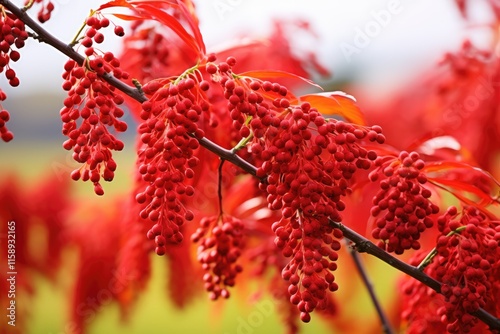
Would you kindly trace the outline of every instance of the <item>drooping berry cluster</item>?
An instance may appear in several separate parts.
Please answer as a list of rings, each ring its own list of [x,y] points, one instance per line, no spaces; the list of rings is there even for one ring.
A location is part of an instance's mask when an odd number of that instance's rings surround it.
[[[389,252],[400,254],[409,249],[420,249],[420,244],[419,240],[422,232],[433,226],[433,220],[428,216],[438,213],[439,208],[428,199],[431,195],[431,191],[423,186],[427,182],[427,178],[422,171],[425,165],[424,161],[420,159],[419,153],[413,152],[409,153],[404,151],[397,157],[380,157],[375,161],[376,169],[369,174],[372,181],[380,180],[380,189],[373,199],[373,206],[371,210],[371,215],[376,218],[374,228],[372,232],[373,237],[381,240],[378,245]]]
[[[25,46],[25,41],[28,37],[24,23],[16,17],[9,13],[2,11],[0,18],[0,72],[4,72],[9,84],[13,87],[17,87],[20,82],[16,74],[15,70],[10,67],[10,61],[16,62],[20,59],[20,55],[19,51],[13,49],[13,47],[20,49]],[[13,139],[13,135],[11,131],[9,131],[6,125],[10,118],[9,112],[3,109],[0,113],[0,136],[3,141],[7,142]],[[7,96],[1,89],[0,92],[0,101],[4,101]]]
[[[122,37],[126,34],[122,26],[116,25],[107,18],[98,12],[93,16],[88,17],[85,22],[87,28],[84,36],[80,43],[85,47],[85,54],[89,57],[93,55],[96,55],[96,51],[93,46],[96,44],[101,44],[104,40],[104,34],[99,31],[103,28],[107,28],[110,24],[114,25],[114,32],[118,37]],[[103,69],[107,72],[110,72],[109,69]],[[116,63],[119,60],[115,60]],[[112,67],[118,67],[117,65]]]
[[[327,306],[327,290],[334,291],[338,288],[331,271],[336,269],[337,252],[341,246],[337,238],[342,238],[342,232],[331,227],[330,219],[338,222],[342,220],[340,213],[345,206],[340,198],[349,192],[349,183],[357,169],[369,169],[377,156],[375,152],[366,150],[359,144],[365,140],[382,143],[385,139],[379,127],[368,128],[332,119],[326,119],[308,103],[292,104],[295,99],[287,89],[280,84],[249,77],[242,77],[232,74],[232,68],[237,61],[230,56],[224,63],[209,62],[206,66],[207,72],[212,75],[212,79],[222,85],[232,123],[234,141],[242,139],[246,146],[241,153],[257,166],[256,175],[264,181],[259,186],[267,195],[268,207],[273,210],[281,210],[283,218],[272,226],[276,236],[275,242],[285,256],[291,259],[282,272],[283,278],[289,282],[290,301],[301,311],[301,319],[306,322],[310,320],[310,314],[316,307],[321,309]]]
[[[41,5],[39,11],[37,15],[39,22],[44,23],[50,19],[52,13],[55,8],[54,3],[50,0],[26,0],[24,5],[28,8],[30,8],[35,4]]]
[[[239,219],[226,215],[218,215],[220,216],[206,217],[202,218],[200,222],[200,226],[191,238],[193,242],[199,243],[198,250],[198,260],[206,272],[203,277],[205,288],[209,294],[210,299],[215,300],[220,297],[225,298],[229,298],[230,294],[228,287],[234,286],[236,277],[243,269],[241,265],[236,263],[244,246],[243,239],[243,224]]]
[[[435,278],[442,283],[441,292],[445,297],[446,304],[438,310],[443,322],[447,323],[447,331],[451,333],[461,333],[470,331],[477,322],[477,318],[470,314],[492,303],[493,286],[498,284],[498,277],[500,266],[500,224],[491,221],[487,215],[472,207],[465,207],[460,215],[455,207],[450,207],[445,214],[438,219],[438,229],[442,233],[438,238],[436,248],[436,257],[430,265],[435,271]]]
[[[115,135],[109,132],[108,127],[112,127],[117,132],[124,132],[127,128],[127,124],[119,119],[124,115],[124,111],[119,107],[124,102],[124,98],[115,87],[104,80],[103,75],[112,74],[118,79],[127,79],[129,74],[119,69],[120,61],[110,52],[103,53],[94,49],[93,43],[103,43],[104,35],[97,30],[110,25],[110,21],[99,13],[87,18],[86,22],[87,30],[81,43],[85,49],[86,58],[82,65],[73,60],[68,60],[65,65],[63,76],[63,89],[68,92],[68,96],[64,101],[64,106],[60,112],[63,123],[63,134],[70,138],[64,142],[63,147],[68,150],[74,149],[73,157],[75,161],[84,164],[81,168],[74,170],[71,175],[73,180],[81,179],[85,181],[90,180],[94,185],[95,194],[102,195],[104,191],[100,183],[101,179],[108,181],[113,180],[116,164],[112,157],[111,150],[122,151],[124,144]]]
[[[109,27],[112,22],[107,18],[103,16],[99,12],[92,16],[88,17],[86,21],[86,28],[85,35],[80,43],[85,48],[84,52],[87,57],[89,57],[89,65],[97,74],[102,75],[105,73],[113,74],[117,79],[128,79],[129,75],[120,69],[120,61],[110,52],[103,53],[94,48],[95,44],[100,44],[104,42],[105,36],[100,30]],[[119,37],[124,36],[124,32],[123,27],[115,25],[114,33]]]
[[[70,138],[64,142],[63,147],[68,150],[73,150],[73,159],[84,165],[73,171],[71,177],[75,180],[81,179],[85,181],[90,180],[94,185],[94,192],[101,196],[104,192],[100,183],[101,178],[110,182],[114,177],[114,172],[116,168],[116,164],[112,157],[111,150],[120,151],[124,148],[124,143],[107,130],[109,126],[118,132],[124,132],[127,128],[127,124],[119,119],[124,115],[124,111],[119,107],[124,101],[123,96],[118,93],[113,86],[104,81],[95,71],[94,63],[90,62],[81,66],[73,60],[68,60],[65,65],[63,89],[68,92],[68,96],[64,101],[64,106],[60,112],[63,123],[62,133]]]
[[[257,170],[257,176],[267,176],[267,182],[261,184],[261,189],[266,191],[269,208],[273,210],[281,210],[283,218],[272,226],[276,236],[276,244],[282,251],[284,256],[291,257],[291,261],[285,268],[281,276],[290,283],[291,302],[297,305],[301,313],[301,319],[306,322],[310,320],[310,313],[317,307],[321,309],[327,305],[326,291],[336,291],[337,285],[331,272],[336,269],[337,251],[341,248],[338,239],[342,238],[342,232],[331,227],[330,220],[340,222],[342,218],[340,212],[344,210],[345,205],[341,198],[349,192],[349,182],[357,169],[368,169],[377,155],[373,152],[369,152],[356,143],[368,136],[373,140],[382,140],[378,128],[367,129],[340,121],[326,120],[305,103],[291,111],[279,122],[279,126],[268,132],[276,132],[275,136],[266,135],[264,141],[255,142],[251,148],[253,152],[262,151],[257,157],[264,162]],[[314,123],[318,132],[310,130]]]
[[[311,318],[310,313],[317,308],[321,310],[326,308],[330,301],[327,295],[328,291],[335,292],[338,288],[333,272],[338,268],[336,262],[341,245],[339,241],[343,236],[341,231],[332,227],[327,217],[323,216],[319,219],[315,217],[303,217],[299,215],[288,219],[284,218],[273,225],[273,231],[277,234],[275,241],[285,257],[291,257],[290,262],[282,269],[282,278],[289,283],[288,291],[290,295],[290,301],[301,312],[300,317],[303,322],[309,322]]]
[[[19,80],[14,70],[9,65],[10,61],[17,62],[20,58],[20,54],[17,50],[13,50],[13,46],[20,50],[24,46],[28,36],[27,32],[25,30],[25,23],[11,14],[3,12],[0,16],[0,72],[5,71],[5,75],[11,86],[16,88],[19,84]]]
[[[179,230],[184,221],[193,219],[193,213],[183,206],[183,197],[194,195],[194,188],[186,182],[195,176],[193,168],[198,164],[199,159],[193,153],[200,146],[196,138],[202,138],[204,134],[203,130],[199,129],[197,124],[203,112],[207,110],[208,104],[198,97],[202,90],[196,76],[188,75],[175,81],[166,80],[163,85],[156,81],[144,86],[144,91],[153,94],[149,101],[143,102],[140,116],[144,121],[139,127],[141,144],[138,155],[139,173],[147,185],[146,191],[137,194],[136,200],[144,206],[140,216],[155,223],[148,233],[148,238],[155,239],[157,246],[157,253],[162,256],[165,239],[175,242],[181,242],[183,237]]]
[[[6,125],[10,118],[10,113],[6,110],[0,110],[0,135],[2,139],[4,142],[8,142],[12,140],[13,139],[13,135],[11,131],[9,131]],[[0,89],[0,101],[4,101],[6,97],[4,92]]]

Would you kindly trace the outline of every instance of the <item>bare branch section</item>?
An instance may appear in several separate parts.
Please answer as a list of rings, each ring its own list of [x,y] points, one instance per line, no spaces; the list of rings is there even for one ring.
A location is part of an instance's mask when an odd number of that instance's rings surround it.
[[[363,264],[359,253],[355,247],[350,247],[349,252],[365,286],[367,289],[371,300],[375,308],[382,325],[383,333],[386,334],[395,334],[391,326],[390,322],[385,313],[377,297],[372,283],[369,278],[368,274],[364,265]]]
[[[342,224],[331,221],[331,224],[342,231],[345,237],[353,242],[357,252],[365,252],[381,260],[400,271],[418,280],[440,294],[441,283],[430,277],[417,268],[406,263],[394,257],[390,254],[378,247],[369,240]],[[37,39],[51,46],[75,61],[81,65],[85,62],[85,57],[74,50],[71,45],[66,44],[51,34],[28,15],[25,11],[18,7],[10,1],[4,0],[0,0],[0,4],[10,11],[21,20],[37,34]],[[234,151],[226,149],[220,146],[206,138],[198,139],[200,145],[222,158],[232,163],[251,175],[256,175],[256,167],[238,156]],[[108,73],[103,76],[106,81],[127,95],[141,103],[147,101],[146,97],[140,89],[128,85],[119,80],[112,75]],[[500,320],[482,309],[480,309],[472,314],[485,323],[493,330],[500,330]]]

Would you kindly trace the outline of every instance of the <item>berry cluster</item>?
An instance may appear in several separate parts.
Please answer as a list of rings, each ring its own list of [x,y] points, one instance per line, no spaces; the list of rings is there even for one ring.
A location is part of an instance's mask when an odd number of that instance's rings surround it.
[[[195,176],[193,169],[200,161],[193,153],[200,146],[196,138],[202,138],[204,134],[203,130],[199,129],[197,124],[203,112],[207,110],[208,104],[200,95],[204,91],[196,77],[188,74],[172,82],[168,80],[164,82],[153,81],[144,86],[144,92],[152,94],[151,98],[142,104],[142,110],[140,114],[143,122],[139,127],[141,144],[138,155],[139,173],[147,185],[145,191],[137,194],[136,199],[144,207],[140,214],[142,218],[147,219],[154,223],[148,234],[148,238],[155,240],[157,246],[156,251],[159,255],[164,254],[164,246],[167,239],[173,242],[181,242],[183,238],[179,228],[186,220],[190,221],[194,217],[192,212],[186,209],[182,203],[185,196],[193,196],[194,188],[186,183]]]
[[[28,37],[28,33],[26,32],[24,23],[10,13],[3,12],[0,16],[0,72],[4,72],[9,84],[13,87],[17,87],[20,82],[14,70],[10,66],[10,61],[16,62],[20,59],[20,55],[19,51],[13,49],[13,47],[20,49],[25,45],[25,41]],[[0,113],[0,136],[3,141],[7,142],[13,139],[13,134],[7,128],[6,124],[9,120],[10,116],[7,110],[2,110]],[[0,89],[0,101],[4,101],[6,98],[6,94]]]
[[[300,317],[303,322],[309,322],[311,318],[310,313],[317,309],[323,310],[327,308],[330,301],[327,295],[328,291],[335,292],[338,288],[333,272],[338,268],[336,262],[341,245],[339,241],[343,236],[341,230],[332,228],[327,217],[302,217],[299,213],[298,216],[289,219],[285,218],[273,224],[273,230],[276,234],[275,244],[281,249],[284,256],[292,258],[282,271],[282,278],[289,283],[288,291],[291,303],[296,306],[301,313]]]
[[[268,207],[273,210],[281,210],[283,218],[272,226],[276,236],[275,242],[285,257],[291,257],[290,262],[285,268],[281,276],[290,283],[291,302],[297,306],[301,312],[301,319],[306,322],[310,320],[310,313],[317,307],[321,309],[327,306],[326,290],[335,291],[338,287],[331,272],[337,268],[335,262],[340,245],[337,239],[343,238],[340,230],[331,229],[330,219],[338,222],[342,220],[340,212],[344,210],[346,204],[340,199],[350,191],[349,183],[357,169],[368,169],[376,158],[375,152],[366,150],[357,144],[364,139],[383,142],[383,138],[378,127],[368,129],[332,119],[326,120],[314,109],[305,103],[299,106],[287,108],[282,119],[277,116],[276,127],[270,127],[266,133],[265,140],[254,141],[250,149],[263,162],[256,172],[259,177],[267,176],[266,183],[261,183],[261,189],[267,193]],[[310,130],[314,126],[318,127],[316,131]]]
[[[94,185],[94,192],[98,195],[103,195],[104,191],[100,183],[101,178],[107,181],[113,180],[116,164],[112,157],[111,150],[122,151],[124,144],[108,131],[108,127],[113,127],[116,132],[124,132],[127,128],[127,124],[119,119],[124,115],[124,111],[119,107],[124,101],[123,96],[117,91],[115,87],[104,80],[103,75],[111,73],[118,79],[128,79],[128,74],[119,68],[120,62],[110,51],[99,55],[93,47],[93,43],[103,43],[104,35],[97,30],[109,26],[110,21],[97,12],[95,16],[88,17],[86,21],[87,30],[81,44],[85,49],[86,59],[82,65],[73,60],[68,60],[64,67],[65,71],[62,76],[64,80],[62,88],[69,93],[60,112],[63,123],[63,134],[70,138],[64,142],[63,147],[68,150],[74,149],[73,159],[78,162],[84,164],[81,168],[74,170],[71,175],[73,180],[81,179],[85,181],[90,180]]]
[[[27,0],[25,1],[25,5],[29,8],[35,4],[39,4],[42,6],[41,7],[37,15],[39,22],[44,23],[50,19],[53,11],[55,7],[51,0]]]
[[[124,115],[124,111],[119,107],[124,101],[123,97],[117,92],[113,86],[102,80],[91,65],[87,63],[81,66],[73,60],[68,60],[65,65],[63,89],[68,92],[68,96],[64,101],[64,106],[60,112],[63,123],[62,133],[70,138],[64,142],[63,147],[68,150],[74,150],[73,159],[78,162],[84,164],[81,168],[74,170],[70,176],[75,180],[81,179],[85,181],[90,180],[94,185],[95,194],[101,195],[105,192],[100,184],[101,177],[106,181],[111,181],[114,177],[114,172],[116,168],[116,164],[112,157],[111,150],[120,151],[124,148],[123,142],[117,139],[113,134],[109,132],[107,127],[112,127],[118,132],[124,132],[127,128],[127,124],[119,119]]]
[[[0,136],[4,142],[8,142],[12,140],[13,139],[13,135],[11,131],[9,131],[6,125],[10,118],[10,113],[6,110],[0,110]],[[5,94],[4,92],[0,90],[0,101],[6,100],[5,99]]]
[[[141,73],[139,79],[146,82],[150,80],[165,76],[171,63],[170,59],[171,57],[172,42],[167,39],[160,31],[157,27],[140,30],[136,30],[132,35],[127,37],[125,40],[126,47],[130,47],[129,52],[134,51],[141,60],[141,65],[136,74]],[[134,70],[130,69],[131,73],[134,73]],[[123,62],[127,63],[126,58]]]
[[[439,207],[430,201],[431,191],[423,186],[428,180],[422,170],[426,164],[420,158],[419,154],[415,152],[408,153],[404,151],[397,157],[387,156],[378,158],[374,163],[378,168],[371,172],[369,177],[372,182],[380,179],[380,189],[373,199],[373,206],[371,210],[371,215],[376,218],[372,236],[377,239],[381,239],[379,246],[389,252],[400,254],[409,249],[420,249],[420,244],[419,240],[422,232],[433,226],[433,220],[428,216],[438,213]]]
[[[110,52],[103,53],[98,53],[98,50],[94,48],[95,44],[100,44],[104,42],[105,36],[100,30],[108,27],[112,23],[108,18],[104,17],[99,13],[95,15],[87,18],[86,23],[87,28],[84,36],[80,43],[85,48],[84,52],[87,57],[93,57],[88,59],[88,66],[98,74],[102,75],[106,73],[112,73],[117,79],[128,79],[129,75],[120,69],[120,61]],[[123,27],[115,25],[114,32],[119,37],[124,36],[124,31]]]
[[[242,271],[242,266],[236,263],[241,254],[241,251],[244,245],[243,240],[243,225],[240,220],[230,216],[224,215],[208,217],[201,218],[200,226],[191,238],[193,242],[199,243],[198,250],[198,260],[206,272],[203,277],[205,288],[209,293],[210,299],[215,300],[220,297],[225,298],[229,298],[230,294],[227,288],[234,286],[236,275]]]
[[[435,278],[442,282],[441,293],[445,296],[446,304],[438,310],[443,322],[448,323],[447,331],[451,333],[469,332],[478,320],[470,314],[490,303],[493,286],[497,284],[498,275],[500,267],[500,224],[491,222],[486,214],[473,207],[465,207],[459,216],[456,207],[450,207],[444,215],[438,218],[438,228],[442,234],[438,237],[436,249],[436,257],[431,264],[435,272]]]
[[[368,151],[358,144],[365,140],[382,143],[385,139],[379,127],[368,128],[332,119],[326,119],[308,103],[292,104],[296,100],[286,88],[280,84],[249,77],[241,77],[233,74],[231,70],[237,61],[230,56],[225,62],[216,63],[211,60],[206,66],[206,71],[222,86],[232,122],[233,140],[243,139],[247,146],[241,150],[243,155],[257,166],[256,175],[264,181],[259,186],[267,195],[268,207],[273,210],[281,210],[283,218],[272,226],[276,237],[275,242],[285,257],[292,258],[282,271],[282,276],[289,284],[290,301],[301,311],[301,319],[305,322],[310,321],[310,313],[316,308],[323,309],[328,305],[327,290],[334,291],[338,288],[331,271],[336,269],[335,262],[340,245],[341,231],[331,228],[330,220],[342,221],[340,212],[346,207],[340,198],[349,192],[349,183],[357,169],[369,169],[377,156],[374,151]]]
[[[20,53],[12,48],[14,46],[18,49],[24,47],[26,39],[28,38],[28,34],[25,30],[25,24],[20,20],[10,14],[4,14],[0,16],[0,72],[5,71],[5,75],[11,86],[16,88],[19,84],[19,81],[14,70],[9,65],[10,61],[17,62],[20,58]]]

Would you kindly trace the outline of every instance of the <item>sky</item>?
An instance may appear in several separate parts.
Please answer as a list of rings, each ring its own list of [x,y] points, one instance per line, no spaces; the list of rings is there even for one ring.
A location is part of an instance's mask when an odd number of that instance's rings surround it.
[[[332,70],[335,77],[353,76],[377,86],[383,81],[386,86],[397,85],[399,79],[412,76],[421,66],[432,66],[445,51],[456,50],[465,36],[477,34],[478,28],[465,30],[465,24],[451,0],[355,0],[351,1],[335,0],[295,1],[275,0],[205,0],[196,2],[201,23],[201,29],[209,51],[230,42],[242,34],[249,34],[259,37],[264,36],[271,26],[273,18],[292,20],[305,19],[309,21],[319,38],[298,38],[292,42],[299,48],[316,50],[320,61]],[[10,90],[4,78],[0,78],[0,85],[10,95],[21,95],[29,90],[60,90],[62,67],[67,58],[45,45],[32,41],[22,51],[22,58],[14,67],[21,80],[21,87]],[[52,18],[45,27],[61,40],[70,41],[80,26],[89,10],[97,7],[104,1],[90,0],[54,0],[55,8]],[[118,53],[120,40],[115,38],[104,46]],[[474,12],[482,18],[481,5],[487,0],[477,0],[475,4],[479,4]]]

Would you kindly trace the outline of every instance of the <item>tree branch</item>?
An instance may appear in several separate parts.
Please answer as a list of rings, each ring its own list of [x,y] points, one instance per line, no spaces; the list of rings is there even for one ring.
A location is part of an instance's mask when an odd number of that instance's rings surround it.
[[[365,252],[378,258],[393,267],[420,281],[440,294],[441,283],[428,276],[416,268],[394,257],[378,247],[370,241],[342,224],[331,221],[332,225],[343,231],[345,237],[353,242],[358,252]],[[84,63],[85,57],[80,54],[69,45],[64,43],[51,34],[33,19],[23,10],[8,0],[0,0],[0,4],[10,11],[30,28],[38,35],[38,40],[52,46],[59,51],[80,64]],[[255,177],[256,167],[244,160],[232,151],[223,148],[206,138],[198,139],[201,145],[224,159],[234,164]],[[124,83],[108,73],[102,76],[106,81],[127,95],[140,102],[148,101],[141,90]],[[480,309],[472,314],[492,328],[490,329],[500,330],[500,320],[496,318],[484,310]]]
[[[73,47],[64,43],[50,33],[37,22],[33,19],[22,9],[18,7],[10,1],[4,0],[0,0],[0,5],[2,5],[10,11],[30,28],[38,35],[37,39],[41,42],[50,45],[81,65],[85,62],[85,57],[73,49]],[[136,88],[127,85],[110,74],[107,74],[102,76],[106,81],[127,95],[140,102],[143,102],[147,100],[143,93]]]
[[[367,289],[371,300],[375,308],[382,325],[383,331],[386,334],[393,334],[394,332],[391,327],[390,322],[385,314],[381,305],[376,295],[372,284],[369,278],[365,268],[360,258],[359,251],[354,247],[350,247],[349,252],[361,277],[363,282]]]
[[[396,258],[376,245],[372,242],[361,235],[342,224],[330,220],[331,224],[335,227],[340,229],[343,233],[344,237],[352,241],[355,245],[356,250],[359,252],[365,252],[376,257],[386,263],[404,273],[416,279],[437,292],[441,294],[441,283],[438,281],[427,275],[416,267],[410,265]],[[481,308],[472,314],[486,324],[493,330],[500,330],[500,320]]]

